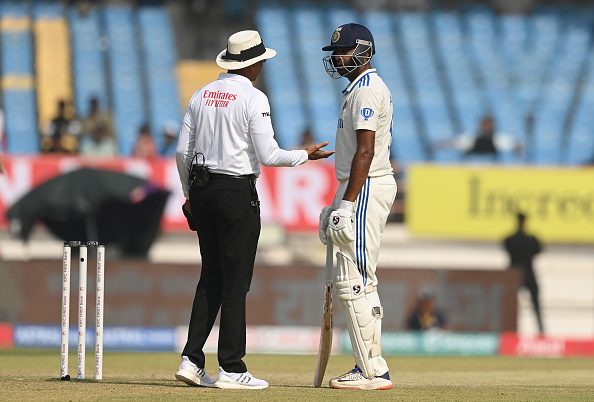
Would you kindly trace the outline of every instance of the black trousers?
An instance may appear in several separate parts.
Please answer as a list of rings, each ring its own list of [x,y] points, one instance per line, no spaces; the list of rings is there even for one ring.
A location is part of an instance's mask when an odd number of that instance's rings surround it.
[[[539,298],[539,289],[534,272],[530,269],[531,270],[524,270],[523,275],[524,275],[523,286],[529,290],[536,319],[541,334],[544,334],[544,327],[541,312]]]
[[[242,359],[246,353],[246,296],[251,284],[257,246],[261,228],[259,204],[254,179],[219,178],[210,182],[206,188],[194,188],[190,193],[190,202],[193,216],[197,229],[202,260],[202,268],[193,304],[187,342],[182,353],[200,368],[205,368],[204,345],[220,310],[218,353],[219,366],[228,372],[242,373],[248,371]]]

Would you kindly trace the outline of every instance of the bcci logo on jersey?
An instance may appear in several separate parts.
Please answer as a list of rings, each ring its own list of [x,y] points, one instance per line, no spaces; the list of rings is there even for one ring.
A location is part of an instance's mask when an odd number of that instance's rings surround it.
[[[374,115],[374,111],[370,108],[364,108],[361,110],[361,114],[364,118],[364,121],[368,121],[370,117],[371,117]]]

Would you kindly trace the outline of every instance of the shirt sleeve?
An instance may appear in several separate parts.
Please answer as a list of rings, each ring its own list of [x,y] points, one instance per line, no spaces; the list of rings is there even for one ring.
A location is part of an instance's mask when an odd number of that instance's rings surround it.
[[[178,138],[178,142],[176,150],[176,162],[184,196],[189,200],[189,192],[188,183],[189,173],[194,151],[196,138],[195,137],[196,127],[193,115],[193,105],[194,105],[197,92],[191,99],[187,110],[184,116]]]
[[[293,167],[305,163],[309,157],[306,150],[295,150],[289,151],[281,149],[274,138],[274,133],[271,120],[269,103],[267,98],[263,93],[259,92],[252,100],[249,109],[249,119],[250,123],[249,128],[251,138],[257,158],[260,164],[265,166],[286,167]]]
[[[360,87],[356,92],[351,105],[351,109],[353,125],[354,130],[364,129],[363,130],[377,131],[379,118],[381,113],[382,99],[382,94],[369,87]]]

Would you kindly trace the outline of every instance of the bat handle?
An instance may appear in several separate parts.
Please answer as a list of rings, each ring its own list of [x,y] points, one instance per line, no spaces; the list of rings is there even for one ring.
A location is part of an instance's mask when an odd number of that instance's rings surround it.
[[[333,250],[333,245],[332,240],[328,237],[327,242],[326,258],[325,279],[326,283],[332,283],[333,281],[333,259],[334,255]]]

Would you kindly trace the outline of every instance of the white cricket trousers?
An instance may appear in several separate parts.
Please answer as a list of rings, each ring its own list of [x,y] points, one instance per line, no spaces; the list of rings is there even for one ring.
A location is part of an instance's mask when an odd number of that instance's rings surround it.
[[[392,174],[378,177],[368,177],[354,204],[353,228],[355,232],[355,241],[340,249],[356,263],[359,271],[363,277],[364,285],[378,285],[376,270],[380,245],[380,239],[386,224],[388,216],[396,196],[397,190],[396,182]],[[332,205],[333,210],[338,209],[347,187],[348,180],[340,183]]]
[[[397,187],[393,174],[379,177],[368,177],[354,204],[353,228],[355,232],[355,241],[339,249],[354,261],[365,285],[378,286],[378,281],[376,275],[376,271],[380,245],[380,239],[384,229],[397,192]],[[388,371],[387,361],[379,355],[371,358],[371,363],[375,376],[380,376]],[[332,205],[333,209],[338,208],[348,185],[348,181],[340,183]],[[381,303],[378,292],[367,293],[366,297],[371,305],[379,307]],[[381,320],[375,327],[374,339],[381,339]]]

